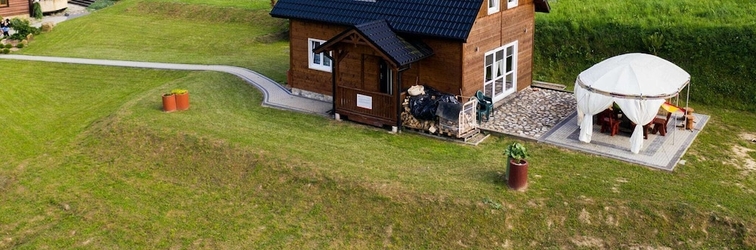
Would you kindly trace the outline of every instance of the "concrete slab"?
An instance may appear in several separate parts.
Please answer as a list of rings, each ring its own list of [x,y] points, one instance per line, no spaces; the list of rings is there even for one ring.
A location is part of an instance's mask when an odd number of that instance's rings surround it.
[[[648,139],[644,141],[644,145],[639,154],[633,154],[630,150],[630,134],[621,133],[612,137],[607,133],[600,133],[600,126],[593,126],[592,143],[585,143],[578,140],[580,130],[577,124],[577,116],[575,112],[558,124],[551,130],[542,136],[538,141],[570,149],[638,164],[661,170],[673,171],[678,162],[690,146],[698,134],[705,126],[710,117],[703,114],[695,114],[694,130],[686,130],[676,127],[682,121],[671,120],[668,125],[666,136],[649,134]]]

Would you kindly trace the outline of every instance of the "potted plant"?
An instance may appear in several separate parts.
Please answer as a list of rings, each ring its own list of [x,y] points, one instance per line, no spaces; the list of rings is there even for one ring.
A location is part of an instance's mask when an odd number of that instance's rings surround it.
[[[187,110],[189,107],[189,95],[188,90],[184,89],[174,89],[170,92],[175,95],[176,101],[176,106],[177,110]]]
[[[505,149],[504,154],[508,158],[507,179],[507,185],[511,188],[517,190],[522,190],[527,187],[527,176],[528,162],[525,160],[528,156],[527,150],[525,146],[517,142],[514,142]]]
[[[176,99],[174,94],[172,93],[166,93],[162,95],[163,109],[164,112],[172,112],[176,110]]]

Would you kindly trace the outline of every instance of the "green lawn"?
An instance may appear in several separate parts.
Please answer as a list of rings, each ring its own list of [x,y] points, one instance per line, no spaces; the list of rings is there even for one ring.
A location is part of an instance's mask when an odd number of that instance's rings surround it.
[[[269,2],[257,0],[253,3],[268,2],[262,8],[260,4],[250,4],[244,8],[215,7],[206,4],[235,5],[243,1],[212,1],[202,5],[189,5],[172,1],[148,1],[122,0],[112,7],[57,24],[54,31],[37,37],[33,45],[23,49],[20,54],[108,59],[231,65],[251,68],[279,82],[283,82],[288,68],[288,42],[280,40],[287,25],[284,20],[274,19],[269,16]]]
[[[528,192],[509,192],[498,178],[504,170],[503,147],[518,139],[493,136],[477,147],[441,141],[409,133],[391,134],[381,129],[260,106],[261,93],[241,80],[225,73],[165,71],[0,60],[0,68],[12,70],[12,74],[0,74],[0,140],[0,248],[57,249],[83,248],[88,249],[193,248],[217,249],[288,248],[412,248],[532,248],[652,248],[695,249],[756,247],[755,174],[742,168],[756,159],[754,151],[745,157],[732,154],[734,146],[756,151],[756,144],[740,139],[742,133],[756,134],[756,114],[694,104],[697,111],[713,117],[683,158],[688,162],[670,173],[527,141],[523,142],[531,151]],[[134,24],[152,17],[150,24],[178,29],[186,17],[157,14],[137,18],[126,9],[151,4],[124,0],[114,7],[57,25],[56,30],[39,36],[23,53],[30,54],[241,65],[260,71],[285,71],[287,55],[257,51],[266,42],[238,48],[240,52],[260,57],[234,58],[233,54],[216,56],[201,46],[197,56],[151,40],[140,47],[100,38],[93,44],[64,41],[82,31],[81,27],[112,18],[131,23],[112,24],[123,31],[102,29],[113,40],[132,40]],[[160,111],[160,94],[176,87],[190,89],[192,105],[189,111],[166,114]],[[227,23],[207,21],[209,26],[224,27]],[[171,53],[187,53],[185,58]],[[258,59],[274,65],[261,65]]]

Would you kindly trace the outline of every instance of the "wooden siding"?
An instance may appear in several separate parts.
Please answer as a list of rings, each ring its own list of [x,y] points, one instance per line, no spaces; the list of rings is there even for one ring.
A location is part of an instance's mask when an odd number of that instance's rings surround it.
[[[308,59],[310,51],[308,49],[309,44],[308,39],[312,38],[326,41],[335,36],[346,29],[348,27],[320,23],[306,22],[295,20],[290,20],[290,67],[289,71],[290,77],[287,84],[291,87],[310,91],[331,96],[332,94],[332,88],[331,73],[318,70],[310,69]]]
[[[21,17],[29,17],[30,11],[30,5],[28,0],[9,0],[9,4],[8,7],[0,7],[0,15],[4,18],[10,18],[18,16]]]
[[[402,73],[402,91],[418,83],[424,85],[430,86],[440,91],[457,95],[462,87],[462,44],[455,41],[435,39],[424,39],[423,42],[433,49],[434,55],[419,62],[412,64],[410,68]]]
[[[390,94],[381,92],[379,77],[380,68],[379,63],[381,59],[380,53],[371,47],[364,45],[345,44],[337,45],[339,51],[334,56],[338,58],[338,66],[336,70],[336,92],[334,99],[337,113],[347,116],[348,119],[376,126],[389,125],[395,125],[397,120],[396,91]],[[367,96],[371,98],[371,108],[358,107],[357,95]],[[394,74],[394,80],[396,80],[396,74]]]
[[[467,41],[463,46],[463,60],[462,65],[464,65],[462,81],[464,83],[462,91],[464,96],[472,96],[478,90],[483,89],[484,77],[484,59],[485,53],[494,49],[518,40],[517,69],[517,91],[531,85],[532,79],[532,61],[535,9],[532,0],[519,0],[519,5],[511,9],[503,9],[497,13],[488,15],[486,4],[484,4],[478,14],[478,18],[473,27]],[[500,0],[502,8],[506,8],[506,0]]]

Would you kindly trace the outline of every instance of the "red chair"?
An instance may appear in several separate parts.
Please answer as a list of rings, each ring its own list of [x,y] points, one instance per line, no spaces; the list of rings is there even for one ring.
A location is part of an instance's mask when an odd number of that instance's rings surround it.
[[[600,133],[609,132],[611,136],[613,136],[617,134],[619,130],[620,121],[616,115],[612,110],[607,109],[607,110],[602,111],[599,115],[601,124],[601,128]]]
[[[656,117],[652,122],[653,126],[653,128],[651,132],[652,134],[656,134],[658,132],[661,136],[665,136],[667,131],[668,130],[666,130],[669,119],[671,115],[671,112],[668,112],[665,118]]]

